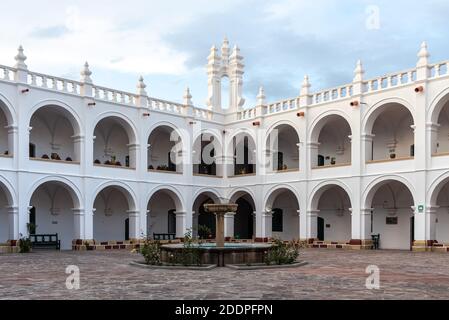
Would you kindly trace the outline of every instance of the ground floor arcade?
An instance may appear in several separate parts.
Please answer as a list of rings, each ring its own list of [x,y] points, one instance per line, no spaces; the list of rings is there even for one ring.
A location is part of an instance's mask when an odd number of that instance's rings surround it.
[[[34,185],[29,194],[29,200],[16,207],[17,199],[5,182],[0,185],[0,244],[8,245],[26,234],[59,234],[62,249],[71,250],[73,244],[125,245],[134,243],[146,236],[152,238],[156,235],[169,235],[173,238],[183,238],[189,230],[193,236],[213,240],[215,233],[215,215],[204,212],[204,204],[228,202],[239,204],[238,212],[225,215],[225,236],[228,240],[243,241],[265,241],[271,238],[286,240],[298,239],[307,241],[312,246],[317,247],[367,249],[371,248],[373,235],[379,235],[380,249],[427,250],[448,251],[449,243],[449,177],[443,176],[432,185],[428,204],[424,206],[418,205],[416,191],[406,180],[387,178],[372,181],[360,201],[348,185],[337,181],[319,184],[312,188],[305,206],[298,187],[280,184],[263,190],[263,198],[250,189],[236,188],[225,195],[212,188],[204,188],[192,194],[192,202],[187,202],[182,192],[174,188],[161,186],[152,188],[144,197],[139,197],[137,191],[125,184],[113,182],[103,183],[94,188],[90,199],[82,195],[79,188],[68,180],[47,178]]]

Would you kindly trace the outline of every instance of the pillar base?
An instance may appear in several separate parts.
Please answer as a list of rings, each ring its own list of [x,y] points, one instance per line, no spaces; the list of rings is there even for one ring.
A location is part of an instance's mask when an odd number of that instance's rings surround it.
[[[415,240],[413,243],[412,247],[412,251],[417,252],[421,252],[432,251],[434,244],[439,243],[435,240]]]

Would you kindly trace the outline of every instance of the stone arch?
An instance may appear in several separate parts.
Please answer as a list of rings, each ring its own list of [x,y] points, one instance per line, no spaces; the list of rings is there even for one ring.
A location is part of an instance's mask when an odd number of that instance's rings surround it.
[[[352,122],[349,115],[342,111],[337,109],[333,109],[324,112],[317,116],[312,122],[309,127],[309,141],[312,142],[317,142],[321,131],[326,124],[326,119],[328,119],[333,116],[338,116],[344,119],[348,125],[352,135],[353,129],[351,124]]]
[[[287,191],[291,192],[294,196],[297,202],[298,208],[300,207],[300,199],[299,194],[298,194],[296,189],[292,186],[287,184],[280,184],[269,189],[265,195],[265,197],[263,203],[264,204],[263,208],[267,210],[267,211],[273,209],[273,203],[278,195],[285,191]]]
[[[93,133],[98,125],[104,120],[108,118],[114,119],[115,118],[117,119],[127,134],[129,140],[129,144],[138,144],[138,138],[137,129],[133,121],[127,116],[118,112],[108,111],[104,112],[97,116],[93,123]]]
[[[48,176],[38,180],[34,182],[30,189],[29,188],[27,199],[31,199],[32,196],[37,189],[42,185],[49,182],[53,182],[59,184],[65,188],[69,193],[73,201],[74,207],[76,209],[82,208],[83,199],[82,194],[79,188],[70,180],[64,177],[60,176]]]
[[[375,122],[379,115],[390,105],[395,104],[400,105],[408,110],[411,116],[414,124],[416,121],[414,114],[414,109],[411,104],[407,101],[401,98],[390,98],[384,99],[379,101],[370,107],[363,117],[362,120],[362,133],[369,134],[371,133]]]
[[[335,186],[339,187],[345,191],[348,196],[352,206],[353,200],[353,196],[351,190],[351,188],[346,184],[340,181],[336,180],[330,180],[321,183],[314,187],[311,193],[310,194],[310,201],[309,206],[310,210],[317,210],[319,201],[324,192]]]
[[[407,179],[397,175],[389,175],[387,176],[380,177],[370,182],[368,186],[365,189],[362,195],[362,203],[365,209],[369,209],[373,200],[374,196],[379,188],[390,181],[396,181],[402,183],[410,192],[412,196],[414,204],[416,202],[415,189],[412,183]]]
[[[28,114],[27,123],[31,123],[30,122],[33,116],[38,111],[42,108],[47,107],[52,107],[59,108],[64,111],[64,114],[67,118],[71,124],[74,131],[74,135],[80,135],[84,130],[82,126],[82,122],[76,110],[68,104],[65,103],[59,100],[44,100],[34,105],[30,110]]]
[[[123,182],[119,181],[107,181],[97,186],[92,194],[94,195],[92,202],[92,208],[94,207],[94,203],[99,193],[107,188],[111,187],[116,189],[122,193],[125,197],[127,201],[128,207],[130,211],[134,211],[138,209],[138,203],[136,195],[131,187],[127,184]]]
[[[186,210],[186,208],[184,200],[180,191],[177,189],[171,186],[167,185],[161,185],[152,189],[149,193],[146,200],[146,203],[149,204],[153,196],[157,193],[162,191],[167,193],[171,199],[172,199],[175,204],[177,212],[182,212]]]

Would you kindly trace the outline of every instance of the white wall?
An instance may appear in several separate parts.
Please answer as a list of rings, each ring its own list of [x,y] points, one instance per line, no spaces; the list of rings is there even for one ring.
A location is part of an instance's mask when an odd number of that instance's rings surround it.
[[[283,240],[299,239],[299,213],[297,212],[299,209],[297,201],[292,193],[288,192],[283,192],[278,196],[273,203],[273,209],[279,209],[283,210],[283,232],[273,232],[272,235]]]
[[[406,187],[396,182],[392,182],[379,188],[376,193],[373,200],[373,224],[372,228],[374,234],[380,234],[380,249],[398,249],[409,250],[411,237],[410,228],[410,219],[413,215],[411,207],[413,204],[413,200],[410,193],[406,188]],[[393,208],[397,208],[395,216],[398,218],[398,225],[386,225],[386,217],[392,216]]]
[[[61,250],[70,250],[74,236],[74,232],[73,225],[74,221],[73,208],[73,202],[69,193],[63,188],[54,184],[46,183],[37,189],[31,198],[30,205],[35,207],[36,211],[36,234],[53,234],[58,233],[58,236],[61,241]],[[54,198],[54,207],[58,213],[58,215],[52,215],[49,209],[53,207],[51,198]]]
[[[30,123],[32,129],[30,133],[30,142],[36,145],[36,158],[41,158],[45,153],[50,158],[52,153],[57,153],[60,157],[62,161],[69,157],[75,160],[74,145],[72,137],[75,134],[71,124],[68,119],[54,111],[53,108],[45,107],[38,110],[33,116]]]
[[[7,120],[5,115],[0,108],[0,155],[4,155],[5,151],[9,151],[10,156],[12,152],[13,151],[9,149],[8,142],[8,129],[5,127],[8,126]]]
[[[398,223],[397,225],[386,225],[386,218],[389,217],[388,211],[384,209],[376,208],[373,214],[373,234],[380,234],[380,249],[395,249],[410,250],[410,219],[412,214],[410,209],[401,209],[397,211]]]
[[[107,188],[95,199],[94,206],[95,210],[94,214],[93,223],[94,239],[97,241],[105,241],[114,240],[121,241],[125,240],[125,220],[129,217],[127,212],[129,209],[127,201],[123,193],[116,189],[112,188]],[[105,216],[105,208],[112,209],[112,216]]]
[[[410,114],[404,107],[399,110],[391,110],[391,108],[399,108],[395,105],[392,105],[390,109],[385,110],[377,119],[374,124],[373,133],[375,136],[373,139],[373,160],[391,159],[388,145],[393,141],[396,141],[395,153],[397,158],[406,157],[410,157],[410,146],[414,144],[414,134],[412,128],[409,126],[413,125],[413,120]]]
[[[341,118],[337,118],[331,120],[325,125],[320,133],[318,141],[320,143],[318,151],[318,154],[325,157],[325,164],[330,166],[332,157],[336,157],[336,164],[346,164],[351,163],[351,141],[349,137],[352,134],[349,126],[345,120]],[[317,159],[312,159],[312,163],[315,167],[317,163]],[[326,159],[327,156],[330,159]]]
[[[120,162],[122,166],[125,166],[126,156],[130,155],[128,146],[129,142],[128,135],[122,126],[116,122],[109,119],[103,119],[97,126],[94,132],[96,138],[94,142],[94,156],[92,162],[97,159],[103,164],[108,160],[111,160],[111,156],[116,156],[116,161]],[[105,147],[107,142],[107,148]]]
[[[319,213],[318,216],[324,219],[324,241],[340,242],[347,243],[351,238],[351,212],[348,210],[351,206],[349,199],[345,192],[340,187],[334,187],[324,192],[321,196],[318,206]],[[344,210],[335,210],[335,208],[342,209]],[[327,225],[331,225],[328,229]]]
[[[10,240],[9,237],[9,223],[8,212],[7,208],[8,204],[7,200],[3,192],[0,192],[0,243],[4,243],[8,240]]]
[[[155,233],[168,233],[168,211],[176,208],[174,202],[168,194],[161,192],[157,192],[152,198],[149,203],[148,207],[149,213],[147,217],[147,223],[148,235],[151,236]]]
[[[441,111],[438,121],[438,124],[441,126],[438,128],[437,145],[437,153],[442,153],[449,152],[449,103],[445,105],[445,106]]]
[[[152,132],[148,143],[150,146],[148,149],[148,166],[152,165],[155,170],[158,166],[163,165],[168,166],[169,162],[169,153],[175,145],[177,143],[174,141],[170,141],[170,135],[172,130],[170,130],[166,127],[161,127]],[[177,166],[177,170],[181,166]]]

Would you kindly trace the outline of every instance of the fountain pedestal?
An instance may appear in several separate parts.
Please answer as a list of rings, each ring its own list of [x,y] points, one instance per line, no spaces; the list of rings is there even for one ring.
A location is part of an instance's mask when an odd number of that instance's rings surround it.
[[[205,204],[204,207],[205,211],[210,213],[214,213],[216,217],[216,248],[224,248],[225,244],[224,222],[224,218],[225,214],[230,213],[236,213],[238,206],[237,204]]]

